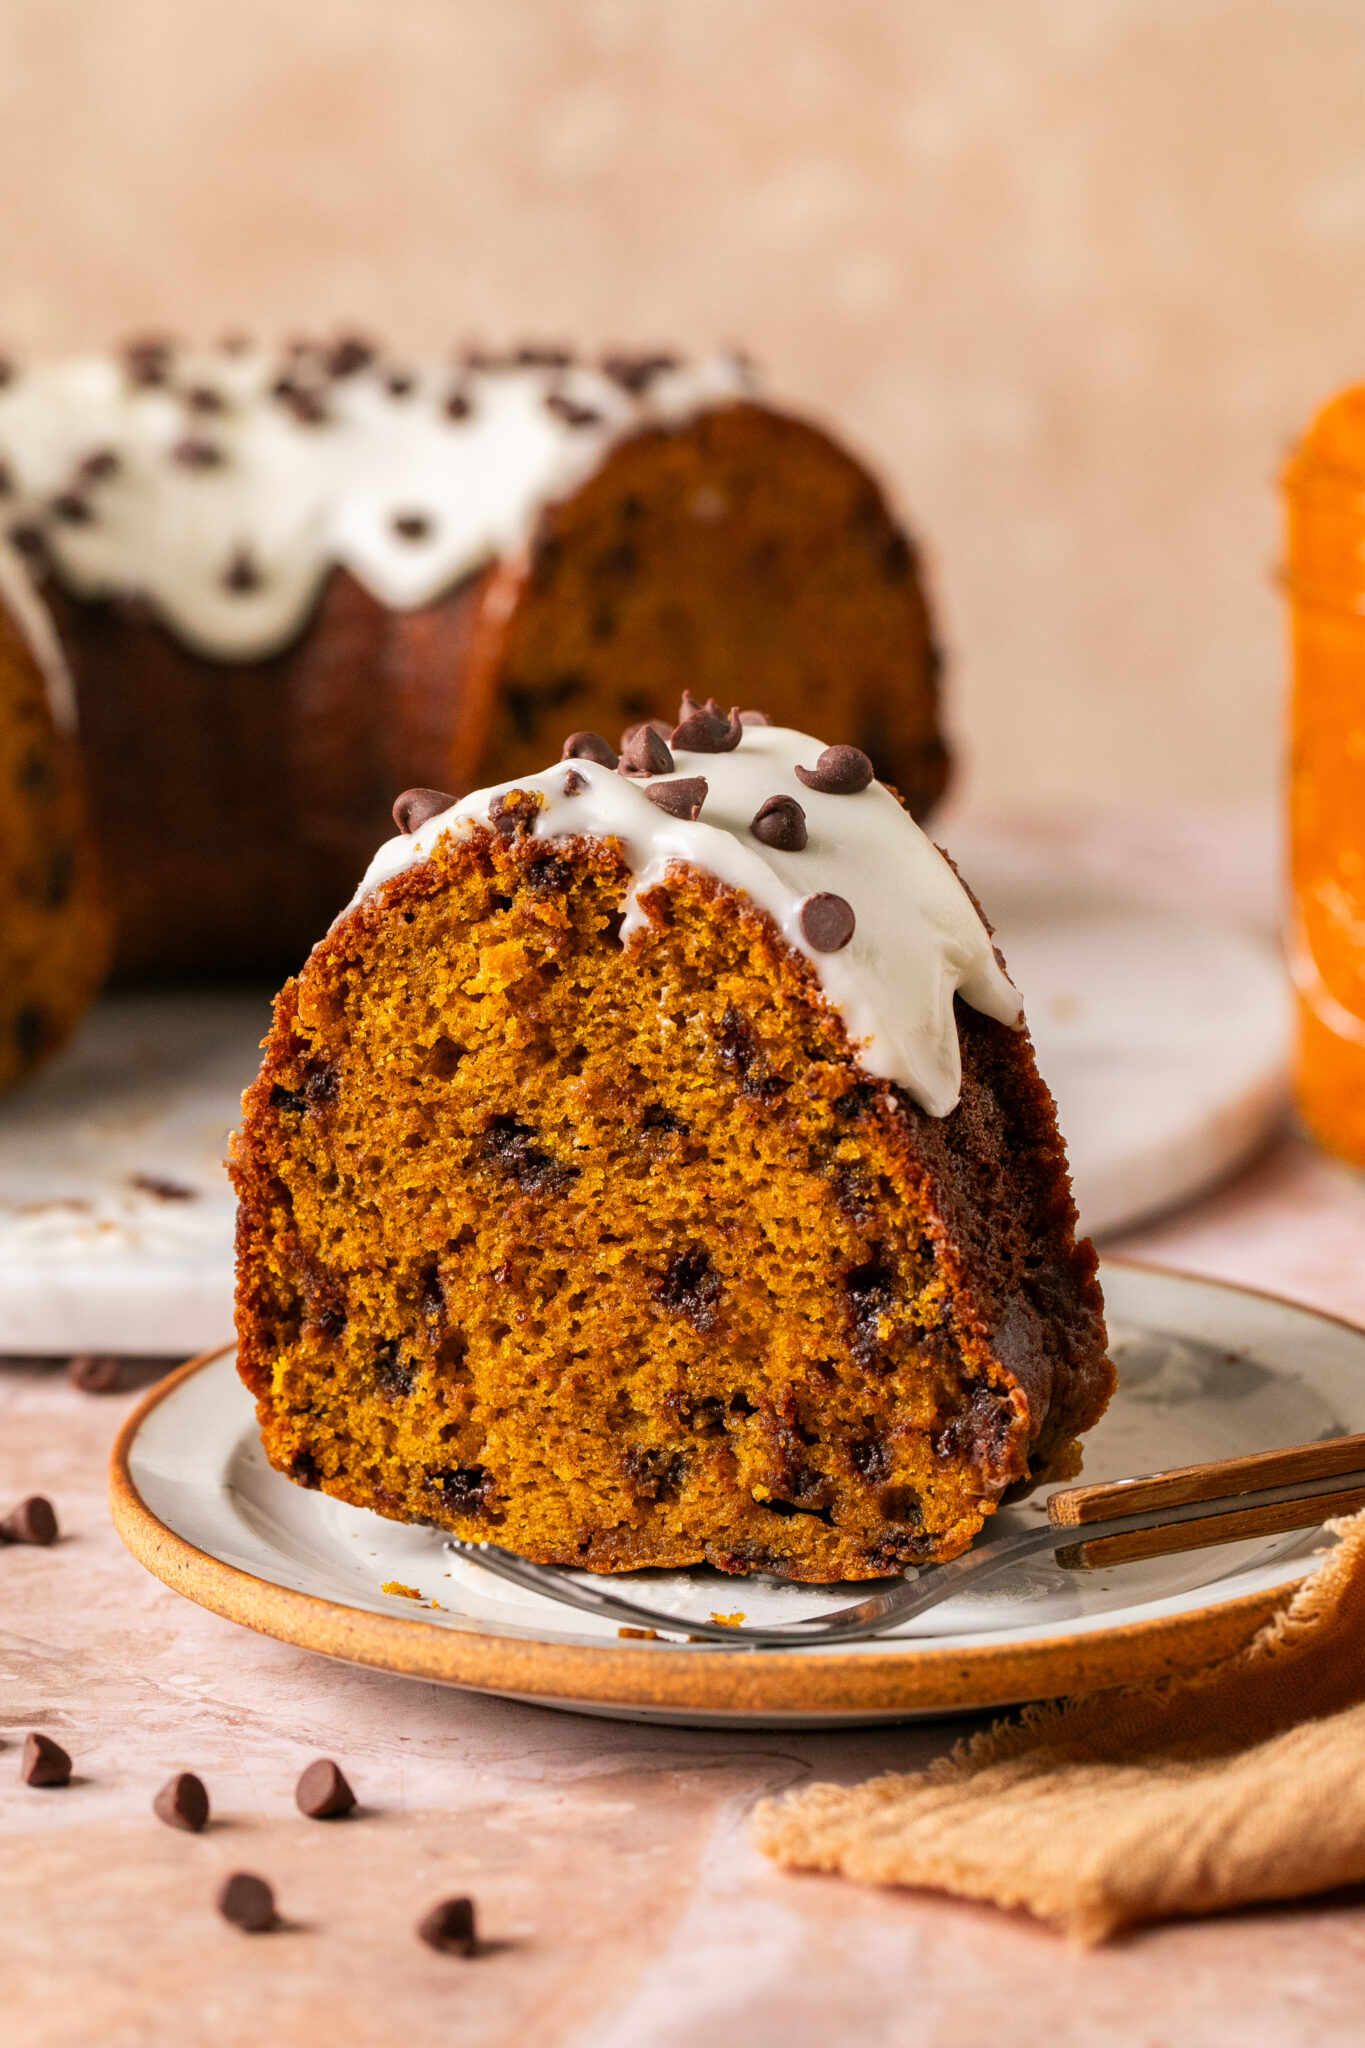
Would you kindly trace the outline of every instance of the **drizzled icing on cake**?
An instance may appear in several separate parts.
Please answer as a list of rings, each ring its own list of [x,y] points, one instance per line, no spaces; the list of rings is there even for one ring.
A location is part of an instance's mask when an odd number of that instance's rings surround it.
[[[675,747],[673,773],[633,777],[582,756],[466,797],[379,848],[354,902],[429,855],[443,835],[496,819],[498,799],[515,790],[537,791],[546,800],[531,825],[535,837],[608,836],[620,841],[632,872],[620,940],[625,944],[648,920],[639,900],[679,863],[704,871],[749,897],[772,917],[788,944],[810,960],[870,1074],[902,1085],[930,1115],[945,1116],[957,1105],[961,1086],[960,1048],[953,1010],[954,995],[1003,1024],[1023,1023],[1019,995],[1001,969],[976,908],[948,862],[883,785],[875,781],[854,793],[828,793],[797,777],[797,767],[816,768],[823,743],[791,729],[747,724],[733,751],[698,753]],[[750,829],[760,809],[775,795],[799,802],[808,836],[799,851],[766,842]],[[821,950],[809,937],[811,898],[831,896],[853,912],[853,936],[835,950]],[[671,814],[646,792],[701,776],[707,787],[697,819]]]
[[[74,733],[77,721],[75,695],[71,677],[52,622],[21,558],[8,542],[0,540],[0,605],[9,613],[32,655],[42,677],[47,703],[54,724],[60,733]]]
[[[285,647],[301,629],[331,566],[344,566],[383,604],[398,611],[423,605],[487,562],[524,548],[541,508],[581,486],[616,442],[642,426],[674,423],[745,395],[752,382],[744,362],[728,355],[686,366],[664,357],[575,362],[558,350],[523,350],[504,358],[474,357],[458,363],[375,356],[359,342],[282,353],[254,348],[183,350],[149,342],[118,357],[68,359],[0,370],[0,511],[11,535],[46,552],[64,584],[83,597],[143,594],[166,624],[196,650],[225,661],[259,659]]]

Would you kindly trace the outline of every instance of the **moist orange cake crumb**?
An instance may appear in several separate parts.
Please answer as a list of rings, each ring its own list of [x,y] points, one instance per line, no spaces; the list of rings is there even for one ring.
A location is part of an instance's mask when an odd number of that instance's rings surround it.
[[[401,1521],[421,1521],[540,1560],[606,1571],[700,1563],[816,1581],[873,1577],[963,1550],[1011,1483],[1077,1466],[1076,1436],[1100,1415],[1112,1387],[1092,1247],[1077,1242],[1063,1150],[1014,997],[966,891],[854,750],[721,719],[712,709],[665,741],[636,734],[624,760],[586,734],[565,766],[441,812],[439,795],[411,791],[402,815],[422,829],[380,854],[366,889],[283,991],[232,1159],[239,1207],[239,1359],[273,1464],[299,1481]],[[788,837],[772,851],[752,797],[772,783]],[[918,989],[928,1023],[912,1032],[900,1016]],[[903,931],[911,959],[892,960],[879,934]]]

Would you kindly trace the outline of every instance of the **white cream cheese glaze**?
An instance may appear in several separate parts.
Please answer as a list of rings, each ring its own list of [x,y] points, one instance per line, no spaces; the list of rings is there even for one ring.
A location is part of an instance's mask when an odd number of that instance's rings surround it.
[[[42,677],[48,708],[57,731],[71,735],[76,729],[76,700],[70,673],[50,617],[21,557],[8,542],[0,539],[0,605],[9,613],[32,655]]]
[[[607,836],[620,840],[632,872],[621,943],[647,921],[638,900],[678,863],[702,870],[749,897],[772,917],[787,942],[810,960],[870,1074],[902,1085],[928,1113],[941,1118],[955,1108],[961,1089],[961,1057],[952,1002],[956,993],[977,1010],[1013,1028],[1024,1022],[1018,993],[1000,967],[978,913],[952,867],[887,788],[875,781],[858,794],[827,794],[806,787],[794,773],[797,764],[814,769],[824,743],[788,728],[747,726],[735,751],[717,754],[674,750],[675,774],[636,780],[582,758],[469,795],[410,835],[391,839],[375,854],[354,903],[430,854],[444,834],[466,832],[488,819],[492,799],[514,789],[537,790],[547,799],[533,826],[536,837]],[[856,914],[854,936],[840,952],[815,952],[803,933],[799,911],[807,897],[826,892],[843,897]],[[799,853],[772,847],[754,837],[750,822],[767,797],[794,796],[805,812],[809,842]],[[675,818],[645,796],[650,782],[704,776],[709,790],[697,821]],[[564,794],[571,769],[584,786],[577,794]]]
[[[335,350],[224,349],[167,350],[138,358],[90,357],[6,367],[0,389],[0,509],[10,532],[36,529],[63,582],[81,597],[141,594],[169,627],[198,652],[227,662],[261,659],[285,647],[300,630],[331,566],[343,565],[384,605],[401,611],[428,603],[473,570],[525,546],[541,508],[586,482],[613,444],[644,425],[676,424],[707,408],[744,397],[753,382],[746,364],[733,355],[677,366],[662,359],[642,377],[572,362],[504,360],[460,363],[378,357],[338,370]]]

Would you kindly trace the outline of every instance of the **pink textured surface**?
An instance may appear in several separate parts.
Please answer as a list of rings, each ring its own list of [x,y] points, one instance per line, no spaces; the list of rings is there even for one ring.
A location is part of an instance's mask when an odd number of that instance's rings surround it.
[[[1099,1954],[1077,1954],[1025,1920],[931,1897],[779,1875],[749,1848],[744,1817],[755,1798],[817,1774],[849,1779],[922,1761],[950,1746],[962,1724],[821,1735],[712,1733],[592,1721],[348,1670],[246,1633],[185,1603],[142,1572],[112,1536],[102,1492],[108,1445],[134,1397],[83,1397],[51,1370],[14,1365],[0,1372],[0,1497],[41,1489],[55,1498],[67,1535],[55,1550],[0,1549],[0,1835],[0,1960],[5,2040],[21,2048],[173,2048],[189,2041],[271,2048],[321,2041],[403,2048],[729,2048],[971,2048],[990,2040],[1249,2048],[1355,2043],[1365,1986],[1365,1902],[1356,1896],[1144,1932]],[[1365,1185],[1288,1138],[1215,1198],[1114,1248],[1276,1290],[1365,1322]],[[434,1955],[415,1941],[412,1923],[436,1898],[471,1892],[492,1951],[473,1961]],[[211,1901],[223,1874],[252,1868],[273,1881],[287,1926],[271,1936],[246,1937],[216,1919]],[[292,1806],[295,1776],[318,1753],[340,1760],[362,1804],[349,1822],[309,1823]],[[149,1810],[159,1784],[182,1767],[200,1772],[211,1790],[216,1823],[200,1838],[162,1827]],[[51,1732],[76,1758],[71,1788],[40,1793],[17,1782],[18,1749],[29,1726]],[[1216,849],[1191,828],[1187,890],[1205,844],[1212,874]],[[1131,836],[1109,842],[1133,866]]]

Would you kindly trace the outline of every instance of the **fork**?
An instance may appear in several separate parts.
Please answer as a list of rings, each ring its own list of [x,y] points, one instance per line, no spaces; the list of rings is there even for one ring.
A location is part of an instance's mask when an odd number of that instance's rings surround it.
[[[814,1647],[869,1639],[923,1615],[969,1586],[974,1589],[1026,1558],[1051,1551],[1065,1569],[1093,1570],[1255,1537],[1304,1529],[1365,1507],[1365,1438],[1362,1434],[1052,1492],[1045,1525],[987,1542],[944,1564],[908,1568],[897,1583],[850,1604],[788,1624],[733,1624],[678,1616],[569,1576],[567,1568],[535,1564],[491,1543],[448,1538],[446,1548],[507,1582],[596,1616],[639,1628],[737,1648]]]

